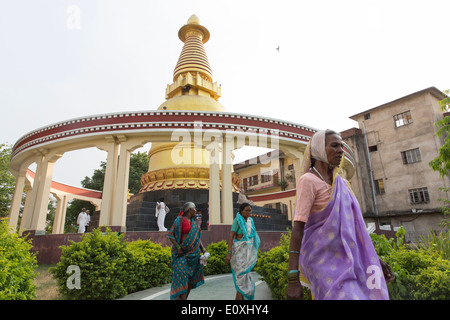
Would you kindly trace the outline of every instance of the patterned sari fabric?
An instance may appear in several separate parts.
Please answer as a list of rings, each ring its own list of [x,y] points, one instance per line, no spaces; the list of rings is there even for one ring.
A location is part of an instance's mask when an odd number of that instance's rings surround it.
[[[333,190],[329,203],[322,211],[311,214],[306,224],[300,252],[299,265],[311,286],[312,293],[315,299],[328,299],[339,300],[343,299],[380,300],[389,299],[385,278],[372,242],[367,230],[356,198],[348,186],[346,181],[336,174],[333,183]]]
[[[181,246],[185,254],[179,258],[175,247],[172,248],[172,270],[173,268],[172,282],[170,294],[170,299],[175,300],[179,295],[187,293],[189,283],[192,289],[196,288],[204,283],[204,278],[202,265],[200,263],[200,240],[201,236],[200,229],[195,218],[191,219],[191,229],[185,240],[181,244],[181,226],[183,217],[178,216],[168,233],[167,237],[175,239]]]
[[[250,216],[246,222],[240,213],[237,213],[236,218],[240,227],[244,232],[242,237],[240,240],[234,239],[232,247],[232,255],[230,263],[232,270],[233,280],[237,291],[241,293],[244,299],[249,300],[253,300],[255,291],[255,283],[250,273],[257,261],[258,251],[260,243],[260,239],[256,231],[253,220]]]

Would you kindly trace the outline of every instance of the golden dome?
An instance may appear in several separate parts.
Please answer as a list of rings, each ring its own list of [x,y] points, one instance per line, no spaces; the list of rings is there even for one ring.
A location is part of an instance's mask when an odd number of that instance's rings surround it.
[[[225,110],[224,106],[218,102],[208,97],[199,96],[195,95],[181,95],[167,100],[158,107],[158,110],[185,110],[208,111],[213,111],[224,112]]]

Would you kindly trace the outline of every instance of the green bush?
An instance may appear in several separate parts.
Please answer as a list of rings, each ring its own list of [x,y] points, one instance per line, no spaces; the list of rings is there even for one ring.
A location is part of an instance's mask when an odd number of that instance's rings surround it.
[[[414,291],[414,299],[423,300],[450,300],[450,266],[448,262],[444,268],[439,266],[435,265],[422,270],[416,277],[416,282],[418,290]]]
[[[443,259],[437,251],[429,249],[427,250],[421,249],[413,250],[403,247],[382,258],[392,267],[396,279],[388,285],[389,292],[392,299],[400,300],[407,299],[433,300],[446,299],[450,299],[450,261]]]
[[[426,248],[421,248],[413,250],[403,243],[404,239],[404,230],[401,228],[397,234],[397,240],[388,239],[383,235],[370,234],[376,250],[379,257],[390,265],[395,276],[395,280],[387,285],[391,299],[396,300],[410,299],[425,300],[450,299],[450,261],[445,259],[440,246],[430,246]],[[286,299],[287,278],[289,255],[290,232],[286,235],[282,235],[279,246],[274,248],[267,252],[260,255],[257,265],[256,270],[263,278],[271,290],[273,299]],[[305,299],[311,299],[310,290],[304,287]]]
[[[391,238],[388,240],[384,235],[380,235],[373,233],[370,234],[371,239],[376,251],[378,256],[380,257],[388,255],[399,248],[403,247],[404,243],[404,239],[405,231],[403,227],[397,231],[396,236],[397,240],[395,241]]]
[[[289,256],[289,247],[291,235],[291,231],[286,234],[281,234],[280,245],[264,253],[260,254],[255,270],[259,273],[270,288],[273,299],[278,300],[286,300],[286,292],[288,283],[287,279]],[[305,301],[311,299],[311,293],[308,287],[303,287]]]
[[[104,299],[114,299],[127,294],[127,284],[134,283],[131,276],[128,272],[129,266],[128,262],[132,260],[133,256],[127,249],[127,244],[123,239],[124,235],[119,236],[109,230],[103,234],[98,228],[92,233],[84,234],[80,242],[70,241],[72,245],[66,246],[61,246],[62,253],[60,261],[55,267],[49,270],[55,276],[61,293],[70,299],[85,299],[89,300]],[[69,266],[78,266],[81,272],[80,278],[81,280],[80,289],[67,286],[67,281],[70,276],[67,272]]]
[[[56,277],[60,291],[68,299],[114,299],[133,292],[169,283],[172,277],[171,258],[171,247],[163,247],[148,240],[139,240],[131,242],[124,241],[124,235],[119,236],[109,230],[104,234],[97,229],[91,234],[84,234],[80,242],[73,242],[68,246],[61,246],[62,253],[60,262],[49,271]],[[231,272],[230,266],[224,263],[228,249],[226,241],[211,243],[206,249],[211,255],[204,270],[205,275],[211,275]],[[69,266],[79,266],[81,282],[79,290],[66,284],[71,275],[67,273]]]
[[[0,300],[27,300],[34,299],[36,287],[33,282],[36,276],[34,269],[38,266],[35,254],[30,253],[30,249],[32,248],[31,241],[27,241],[23,238],[18,237],[17,233],[12,233],[8,225],[8,219],[1,219],[0,224]]]
[[[370,234],[379,257],[390,265],[395,276],[395,280],[387,285],[391,299],[398,300],[410,299],[425,300],[450,299],[450,261],[444,258],[442,252],[438,247],[432,246],[418,248],[414,250],[405,245],[400,241],[395,242],[391,239],[388,240],[384,235],[380,235]],[[400,229],[396,236],[401,238],[405,231]]]
[[[449,260],[450,258],[450,232],[446,232],[440,231],[442,232],[437,233],[431,230],[426,237],[421,236],[420,238],[421,242],[418,245],[419,248],[426,249],[430,248],[435,249],[440,253],[443,258]]]
[[[207,246],[206,251],[210,253],[210,257],[207,261],[207,265],[203,269],[205,276],[226,273],[230,273],[231,269],[230,265],[226,265],[224,262],[228,252],[228,246],[226,240],[221,241],[216,243],[212,243]]]
[[[289,256],[288,251],[286,251],[284,247],[278,246],[265,253],[262,253],[258,260],[256,270],[263,278],[263,279],[267,284],[270,288],[273,299],[280,300],[286,299],[287,282],[288,262]]]
[[[128,293],[134,292],[152,287],[159,286],[170,282],[172,277],[171,260],[171,247],[163,247],[148,240],[137,240],[127,244],[127,248],[131,252],[133,259],[129,262],[128,271],[131,279],[128,285]]]

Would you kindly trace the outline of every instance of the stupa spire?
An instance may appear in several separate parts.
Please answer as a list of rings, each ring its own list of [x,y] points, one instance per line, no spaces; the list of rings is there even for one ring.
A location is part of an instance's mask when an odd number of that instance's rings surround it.
[[[174,78],[173,83],[166,87],[166,100],[159,106],[158,110],[191,110],[216,113],[225,111],[225,107],[218,102],[221,94],[221,87],[212,81],[212,73],[203,44],[207,42],[210,36],[209,31],[201,25],[197,15],[192,15],[184,26],[179,29],[178,36],[184,45],[173,74]],[[189,142],[153,142],[148,154],[149,158],[149,171],[141,177],[142,192],[161,190],[186,189],[209,189],[210,156],[205,147]],[[173,156],[181,153],[192,155],[191,162],[183,160],[180,162]],[[233,191],[238,191],[240,182],[239,177],[233,173]],[[181,116],[180,121],[184,121]]]
[[[207,28],[201,25],[198,17],[195,14],[190,17],[185,25],[178,31],[178,38],[185,43],[174,70],[173,79],[175,82],[180,75],[185,76],[189,71],[194,77],[198,72],[202,78],[212,83],[212,71],[203,44],[209,40],[210,34]]]
[[[173,72],[173,83],[166,86],[166,101],[157,109],[170,110],[197,110],[224,111],[224,108],[218,101],[221,95],[221,86],[217,82],[213,82],[212,71],[203,44],[209,40],[210,34],[207,28],[201,25],[198,17],[194,14],[188,19],[187,23],[180,28],[178,34],[179,39],[184,43],[182,50]]]

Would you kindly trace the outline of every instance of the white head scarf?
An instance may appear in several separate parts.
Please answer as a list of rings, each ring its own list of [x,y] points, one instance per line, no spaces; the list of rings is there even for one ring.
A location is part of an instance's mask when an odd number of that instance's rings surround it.
[[[196,207],[194,203],[192,202],[186,202],[183,206],[183,211],[185,214],[188,210],[189,212],[189,209],[194,208]]]
[[[316,132],[311,139],[311,157],[315,159],[319,160],[325,163],[329,163],[328,162],[325,145],[325,140],[326,130],[323,130]]]

